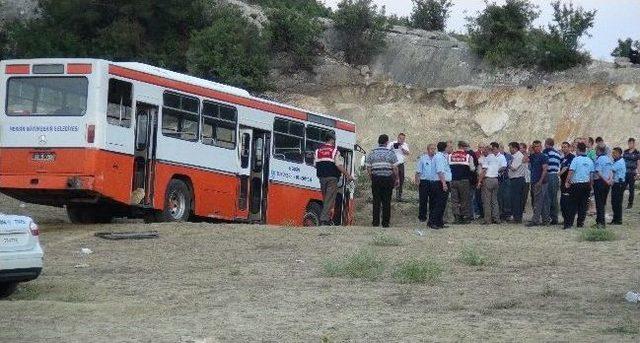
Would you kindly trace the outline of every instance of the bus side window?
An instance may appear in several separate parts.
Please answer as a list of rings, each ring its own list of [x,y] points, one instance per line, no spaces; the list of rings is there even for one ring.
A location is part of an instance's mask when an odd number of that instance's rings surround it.
[[[273,157],[277,159],[283,160],[296,163],[302,163],[304,160],[303,152],[304,134],[304,124],[298,122],[276,118],[274,121],[274,130]]]
[[[310,125],[306,127],[305,155],[305,160],[308,165],[314,165],[315,155],[315,150],[323,144],[327,135],[336,136],[334,131]]]
[[[244,169],[248,168],[249,164],[250,150],[249,152],[250,141],[251,137],[250,137],[249,133],[243,133],[242,137],[241,146],[241,168]]]
[[[109,79],[107,115],[107,121],[109,124],[128,128],[131,126],[132,106],[132,83],[127,82],[116,79]]]

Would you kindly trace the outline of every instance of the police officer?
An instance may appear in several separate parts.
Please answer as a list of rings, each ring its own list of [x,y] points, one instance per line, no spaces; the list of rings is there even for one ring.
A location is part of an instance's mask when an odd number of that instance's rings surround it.
[[[612,154],[614,161],[612,169],[613,175],[613,183],[611,191],[611,201],[613,212],[613,219],[610,225],[622,225],[622,210],[623,196],[626,185],[626,166],[625,161],[622,157],[622,149],[618,147],[613,149]]]
[[[606,146],[602,145],[596,145],[596,153],[597,157],[595,161],[594,184],[594,191],[596,210],[596,223],[598,228],[605,229],[605,210],[607,198],[612,184],[613,184],[613,177],[612,168],[613,162],[606,152]]]
[[[572,145],[568,142],[562,142],[562,151],[563,157],[561,162],[561,166],[559,174],[560,178],[560,194],[561,192],[560,201],[560,208],[562,216],[565,222],[566,222],[569,216],[569,204],[572,200],[571,199],[570,192],[569,188],[565,187],[571,163],[575,157],[572,151]]]
[[[459,141],[457,150],[448,155],[448,161],[452,175],[451,188],[451,201],[453,214],[455,218],[456,223],[461,224],[467,224],[474,218],[470,216],[471,200],[470,194],[471,188],[471,179],[472,175],[475,171],[475,166],[473,158],[468,152],[468,144],[463,141]]]
[[[373,218],[372,225],[377,228],[381,223],[383,228],[389,227],[390,223],[391,201],[393,190],[399,183],[398,172],[398,161],[395,153],[388,148],[389,137],[385,134],[379,136],[378,141],[379,146],[371,151],[367,156],[365,160],[365,165],[372,184],[373,206]],[[382,207],[382,222],[379,221]]]
[[[434,157],[436,148],[434,144],[429,144],[427,147],[427,152],[420,157],[417,162],[416,169],[415,182],[419,188],[419,210],[418,217],[421,222],[427,222],[427,215],[429,200],[429,196],[430,180],[435,178],[435,170],[433,164],[433,157]]]
[[[440,229],[445,228],[444,221],[444,216],[448,199],[449,187],[452,177],[451,171],[446,154],[447,142],[439,142],[437,145],[438,152],[433,156],[433,164],[435,169],[437,180],[433,180],[430,184],[430,197],[429,206],[430,210],[429,217],[429,227],[433,229]]]
[[[594,162],[591,158],[587,157],[587,145],[583,142],[578,142],[576,149],[576,156],[571,162],[564,187],[569,188],[570,198],[567,211],[569,218],[565,218],[564,229],[570,229],[573,225],[574,220],[577,214],[577,228],[583,228],[589,204],[589,199],[593,183]]]
[[[320,225],[332,225],[332,221],[330,217],[330,212],[334,207],[338,189],[337,184],[342,173],[348,180],[354,180],[344,167],[343,163],[336,145],[335,137],[329,133],[325,137],[325,142],[315,151],[314,162],[316,169],[316,174],[319,179],[323,198],[323,208],[320,217]]]
[[[623,158],[625,161],[627,169],[626,172],[626,186],[629,190],[629,193],[627,209],[631,209],[633,205],[635,193],[635,182],[640,170],[640,165],[638,162],[640,159],[640,152],[636,148],[636,140],[633,138],[628,138],[628,149],[624,151]]]

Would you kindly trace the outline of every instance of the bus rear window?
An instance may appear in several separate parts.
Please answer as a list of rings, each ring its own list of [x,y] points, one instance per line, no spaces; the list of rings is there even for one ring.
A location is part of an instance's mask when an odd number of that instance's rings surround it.
[[[7,98],[6,105],[6,114],[10,116],[82,116],[86,113],[87,103],[88,81],[85,77],[13,77],[8,80]]]

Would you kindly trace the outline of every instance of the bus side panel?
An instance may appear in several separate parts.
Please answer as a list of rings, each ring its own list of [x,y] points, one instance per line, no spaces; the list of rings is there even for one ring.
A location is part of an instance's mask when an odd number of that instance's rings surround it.
[[[287,185],[280,183],[270,182],[268,187],[267,214],[267,224],[272,225],[288,225],[303,226],[303,219],[308,203],[312,200],[316,200],[322,202],[322,196],[320,191],[306,188],[297,187],[293,185]]]
[[[131,200],[133,169],[133,156],[107,151],[99,151],[96,158],[95,183],[96,191],[100,192],[103,196],[107,197],[124,204],[130,204]]]
[[[184,176],[191,180],[194,193],[195,207],[194,212],[198,216],[229,220],[233,220],[236,214],[237,190],[239,186],[237,177],[233,175],[214,171],[209,171],[190,167],[171,164],[159,161],[156,165],[154,200],[154,208],[159,210],[163,209],[167,187],[172,178]]]

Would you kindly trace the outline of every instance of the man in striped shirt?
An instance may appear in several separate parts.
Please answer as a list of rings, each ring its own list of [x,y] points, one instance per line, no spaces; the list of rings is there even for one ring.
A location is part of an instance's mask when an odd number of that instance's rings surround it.
[[[365,164],[367,171],[372,183],[373,207],[373,218],[372,225],[377,228],[381,223],[383,228],[389,227],[390,223],[391,199],[394,188],[398,186],[399,182],[398,173],[398,160],[394,151],[388,148],[389,137],[384,134],[379,136],[378,142],[379,146],[371,151],[367,156],[365,160]],[[380,212],[382,206],[382,222],[380,222]]]
[[[554,148],[555,143],[552,138],[547,138],[545,141],[545,149],[543,153],[548,159],[548,177],[546,197],[544,204],[545,208],[548,208],[549,218],[543,218],[543,222],[549,223],[552,225],[558,225],[558,215],[559,207],[558,203],[559,179],[559,172],[561,168],[562,158],[562,154]]]

